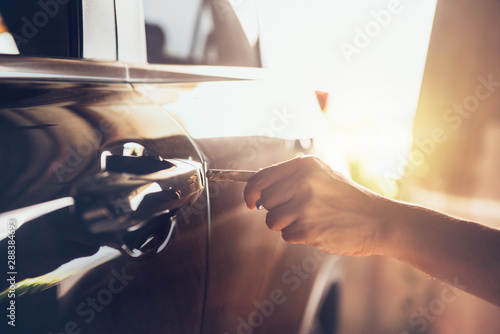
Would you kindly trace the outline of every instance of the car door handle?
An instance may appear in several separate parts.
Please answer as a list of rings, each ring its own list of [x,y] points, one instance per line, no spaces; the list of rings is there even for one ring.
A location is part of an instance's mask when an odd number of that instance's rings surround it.
[[[184,205],[191,204],[200,196],[204,188],[203,167],[201,163],[195,161],[183,159],[169,159],[165,160],[157,156],[141,156],[112,154],[108,151],[102,158],[102,171],[92,179],[77,187],[73,194],[75,213],[91,233],[103,239],[104,243],[123,248],[124,240],[130,240],[130,234],[137,235],[136,231],[143,229],[150,222],[160,215],[167,215],[171,218],[175,216],[177,209]]]

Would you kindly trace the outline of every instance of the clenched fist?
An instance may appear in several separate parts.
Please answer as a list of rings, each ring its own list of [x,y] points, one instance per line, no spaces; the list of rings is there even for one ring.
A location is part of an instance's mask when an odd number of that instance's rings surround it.
[[[266,223],[271,230],[281,231],[283,239],[291,243],[300,243],[309,245],[330,253],[359,256],[378,254],[384,254],[384,240],[388,234],[389,218],[388,214],[396,209],[397,203],[378,195],[346,178],[332,169],[318,157],[304,156],[260,170],[255,176],[250,179],[244,191],[245,202],[250,209],[255,208],[258,199],[267,210]]]
[[[291,243],[302,243],[330,253],[357,256],[386,255],[407,263],[439,279],[461,283],[458,287],[500,306],[500,230],[455,217],[420,206],[396,201],[377,194],[349,180],[332,169],[320,159],[312,156],[305,156],[262,169],[249,180],[244,190],[245,202],[250,209],[255,209],[258,199],[267,210],[266,223],[271,230],[281,231],[283,239]]]

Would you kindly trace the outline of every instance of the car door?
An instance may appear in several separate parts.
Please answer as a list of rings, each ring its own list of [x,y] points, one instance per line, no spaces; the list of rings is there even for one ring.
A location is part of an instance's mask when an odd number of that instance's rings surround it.
[[[54,42],[45,27],[36,26],[39,32],[28,41],[29,51],[20,43],[21,56],[1,55],[0,86],[1,186],[2,252],[3,273],[1,303],[10,320],[1,322],[2,331],[21,333],[192,332],[200,332],[206,280],[208,225],[208,209],[186,222],[184,211],[197,202],[206,202],[203,160],[193,142],[171,117],[128,84],[126,66],[116,62],[116,54],[95,54],[110,61],[72,59],[56,50],[43,55],[67,57],[63,59],[37,57],[35,46]],[[73,20],[83,19],[82,30],[98,17],[109,14],[109,0],[98,3],[84,1],[79,6],[44,7],[33,1],[22,5],[2,6],[2,15],[23,10],[28,23],[36,25],[37,18],[54,15],[56,22],[62,15],[61,22],[70,15],[86,15]],[[82,35],[87,57],[100,36],[83,30]],[[12,36],[23,36],[24,26],[12,24]],[[101,31],[101,38],[107,38],[117,32]],[[50,19],[46,27],[52,29]]]
[[[181,332],[199,331],[205,284],[208,215],[204,212],[185,224],[180,206],[204,200],[202,160],[192,142],[170,117],[157,107],[144,100],[127,85],[55,82],[21,83],[13,81],[2,84],[3,92],[9,92],[9,97],[3,96],[1,111],[4,145],[2,157],[2,217],[16,224],[16,282],[29,278],[40,277],[17,288],[20,294],[16,296],[18,327],[31,332],[45,328],[59,332],[66,326],[90,330],[119,329],[123,331],[171,329]],[[90,257],[70,262],[86,255]],[[62,265],[56,273],[48,274]]]
[[[265,166],[305,154],[325,155],[327,149],[335,156],[335,148],[324,140],[328,131],[313,92],[307,92],[300,84],[286,78],[276,78],[263,69],[254,68],[259,64],[259,38],[254,2],[212,1],[194,1],[184,6],[176,6],[176,2],[144,1],[144,10],[149,62],[156,65],[130,65],[130,78],[134,88],[174,117],[196,142],[208,168],[256,170]],[[246,210],[242,197],[243,183],[218,183],[208,181],[210,207],[210,231],[207,291],[202,333],[245,333],[310,332],[331,287],[330,270],[337,259],[303,246],[286,244],[279,234],[271,232],[265,224],[265,213]],[[331,324],[335,322],[335,310],[326,309],[327,320],[317,325],[318,331],[331,332]],[[340,169],[344,166],[338,157],[330,160]],[[335,294],[331,294],[331,304],[336,306]],[[174,77],[181,77],[184,82],[174,82]],[[188,214],[196,218],[196,208]]]
[[[0,112],[2,131],[1,164],[2,205],[0,211],[5,238],[0,242],[1,254],[8,254],[11,239],[15,239],[14,280],[20,283],[9,298],[9,284],[4,280],[6,292],[0,299],[6,309],[15,300],[14,315],[17,332],[79,333],[136,332],[160,333],[227,332],[309,332],[331,283],[329,271],[337,259],[301,246],[288,245],[263,224],[265,213],[245,210],[241,194],[244,184],[206,182],[205,171],[209,168],[228,168],[253,170],[306,153],[322,154],[320,137],[326,130],[313,94],[305,94],[292,84],[267,80],[262,70],[251,68],[208,67],[191,65],[258,65],[258,39],[239,25],[233,5],[226,1],[200,1],[193,23],[211,13],[214,22],[197,27],[210,27],[209,32],[193,34],[195,41],[206,40],[186,49],[195,53],[183,59],[163,54],[155,56],[171,65],[149,64],[148,25],[144,25],[140,2],[84,0],[65,15],[81,15],[81,35],[74,55],[84,59],[68,59],[68,54],[45,54],[66,59],[42,58],[19,56],[0,56]],[[33,1],[35,17],[41,7]],[[11,33],[23,34],[23,25]],[[9,231],[10,221],[17,229]],[[35,39],[32,45],[44,43]]]

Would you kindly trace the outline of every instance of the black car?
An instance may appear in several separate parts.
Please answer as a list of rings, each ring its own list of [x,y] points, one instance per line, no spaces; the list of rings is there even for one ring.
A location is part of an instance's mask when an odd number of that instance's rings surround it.
[[[291,246],[264,225],[265,212],[247,210],[242,199],[243,182],[210,182],[205,174],[209,168],[253,170],[303,154],[318,154],[341,167],[342,161],[326,139],[329,132],[314,94],[289,81],[275,79],[260,67],[259,35],[251,19],[256,17],[252,1],[192,1],[58,0],[1,1],[0,12],[4,22],[0,31],[0,225],[2,266],[1,333],[333,333],[336,324],[337,284],[331,273],[337,259],[304,246]]]

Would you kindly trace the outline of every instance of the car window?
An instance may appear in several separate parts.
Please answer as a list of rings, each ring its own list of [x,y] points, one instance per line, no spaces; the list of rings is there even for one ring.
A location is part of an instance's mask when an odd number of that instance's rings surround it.
[[[79,57],[79,13],[79,0],[37,0],[5,1],[1,0],[0,5],[0,14],[2,18],[0,25],[0,53],[7,54],[18,54],[28,56],[63,57]]]
[[[254,2],[250,0],[167,0],[143,0],[144,9],[148,59],[148,63],[169,64],[187,64],[241,66],[259,66],[260,60],[258,46],[258,29]]]

